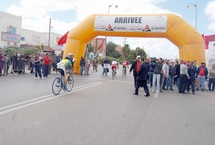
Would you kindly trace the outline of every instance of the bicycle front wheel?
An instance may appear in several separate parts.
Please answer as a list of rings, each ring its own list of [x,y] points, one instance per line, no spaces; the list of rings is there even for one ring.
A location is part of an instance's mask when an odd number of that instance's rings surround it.
[[[58,77],[53,81],[52,86],[52,91],[54,95],[58,95],[60,92],[62,88],[62,82],[60,78]]]
[[[125,73],[125,69],[123,67],[122,72],[122,77],[126,76]]]
[[[69,76],[66,83],[67,91],[70,92],[71,91],[74,85],[74,79],[71,75],[70,78]]]

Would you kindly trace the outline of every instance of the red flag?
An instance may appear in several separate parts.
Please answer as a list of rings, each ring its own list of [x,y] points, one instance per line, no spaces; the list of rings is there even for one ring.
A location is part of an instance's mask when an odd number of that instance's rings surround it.
[[[104,43],[106,39],[107,38],[103,39],[102,43],[101,44],[98,48],[98,50],[100,50]]]
[[[215,35],[209,35],[205,36],[205,41],[206,49],[208,49],[209,43],[209,42],[214,41],[215,41]]]
[[[205,36],[205,47],[206,45],[205,49],[208,49],[209,43],[209,37],[207,36]]]
[[[66,33],[59,39],[58,44],[59,46],[65,44],[67,40],[67,38],[69,31]]]

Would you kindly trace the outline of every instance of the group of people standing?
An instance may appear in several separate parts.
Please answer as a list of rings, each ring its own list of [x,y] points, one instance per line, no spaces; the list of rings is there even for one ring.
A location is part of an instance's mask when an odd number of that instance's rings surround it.
[[[143,59],[142,60],[140,56],[137,56],[135,62],[131,65],[130,69],[130,73],[133,71],[135,91],[134,95],[138,95],[138,91],[139,87],[143,87],[145,91],[145,95],[146,97],[150,96],[149,90],[147,84],[148,82],[153,91],[151,92],[155,92],[157,93],[162,92],[165,90],[174,90],[173,87],[174,83],[177,87],[179,93],[185,94],[189,94],[191,89],[193,95],[197,89],[198,90],[206,91],[205,84],[209,91],[214,91],[215,85],[215,77],[214,73],[210,73],[207,68],[205,63],[203,62],[202,61],[201,66],[197,66],[195,61],[182,61],[184,60],[176,61],[171,61],[167,59],[157,58],[151,58]],[[208,78],[209,76],[209,80],[208,82]]]
[[[55,72],[57,65],[57,63],[60,62],[61,58],[61,55],[56,56],[58,55],[55,54],[51,55],[51,53],[45,53],[39,52],[34,54],[28,55],[24,55],[24,53],[20,52],[15,52],[14,54],[10,55],[7,51],[4,55],[2,49],[0,49],[0,76],[5,76],[9,74],[16,74],[14,73],[21,74],[25,74],[27,68],[30,72],[30,73],[34,73],[36,78],[38,77],[42,78],[43,77],[48,77],[51,71],[51,67]]]
[[[196,90],[200,90],[205,91],[207,87],[208,89],[208,91],[214,91],[215,83],[215,76],[211,75],[208,70],[205,63],[203,62],[202,61],[200,66],[198,66],[196,65],[196,61],[185,61],[181,60],[180,63],[176,62],[176,75],[175,73],[177,84],[176,82],[179,92],[180,93],[184,94],[188,93],[189,94],[191,89],[193,95],[194,94]]]
[[[80,62],[80,75],[89,75],[90,63],[91,65],[90,59],[89,59],[86,57],[81,57]],[[92,62],[93,66],[93,71],[97,71],[98,65],[98,61],[97,57],[95,57]]]

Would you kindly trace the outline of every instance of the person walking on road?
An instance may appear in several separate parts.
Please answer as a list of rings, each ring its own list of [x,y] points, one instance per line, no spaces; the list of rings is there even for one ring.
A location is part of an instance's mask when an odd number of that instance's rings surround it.
[[[137,72],[139,71],[141,63],[141,57],[139,55],[136,57],[136,61],[132,63],[131,67],[130,68],[129,73],[130,75],[133,70],[134,83],[134,87],[136,88],[136,84]]]
[[[148,67],[148,63],[142,59],[143,63],[142,61],[139,71],[137,73],[135,92],[134,95],[138,95],[138,93],[139,87],[143,87],[146,94],[144,95],[147,97],[151,96],[150,95],[149,90],[147,85],[147,81],[148,77],[147,76],[149,71]]]

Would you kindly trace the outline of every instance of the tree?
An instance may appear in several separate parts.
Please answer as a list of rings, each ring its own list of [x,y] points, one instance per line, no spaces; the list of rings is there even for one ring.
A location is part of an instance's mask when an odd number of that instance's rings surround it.
[[[137,55],[136,50],[132,49],[130,55],[128,59],[129,62],[133,62],[136,58]]]
[[[38,51],[37,49],[25,48],[18,48],[8,47],[2,50],[4,50],[4,53],[10,53],[8,54],[13,55],[14,53],[21,52],[25,54],[23,55],[29,55],[35,53],[39,52]]]
[[[123,57],[124,55],[125,59],[128,59],[129,55],[130,57],[131,50],[129,44],[124,44],[123,48],[122,49]]]
[[[132,49],[128,58],[128,59],[129,62],[133,62],[139,54],[140,55],[142,59],[143,57],[145,59],[147,55],[146,54],[143,48],[142,50],[140,47],[135,48],[137,49]]]
[[[93,45],[89,44],[88,44],[87,48],[88,46],[88,53],[92,53],[90,52],[94,53],[95,49]]]
[[[36,47],[38,51],[43,52],[44,52],[44,47],[42,43],[41,45],[37,45]]]
[[[94,53],[94,46],[89,43],[88,43],[86,47],[85,56],[88,57],[89,57],[90,52],[91,53]]]
[[[118,46],[116,44],[112,42],[108,42],[106,46],[106,56],[109,56],[114,58],[118,58],[122,55],[117,51],[114,49]]]
[[[139,55],[143,58],[145,59],[146,57],[147,56],[145,51],[143,51],[145,50],[140,48],[140,47],[137,47],[135,50],[137,55]]]
[[[11,47],[7,47],[3,49],[4,54],[5,53],[9,53],[8,54],[12,55],[19,50],[16,48]]]

